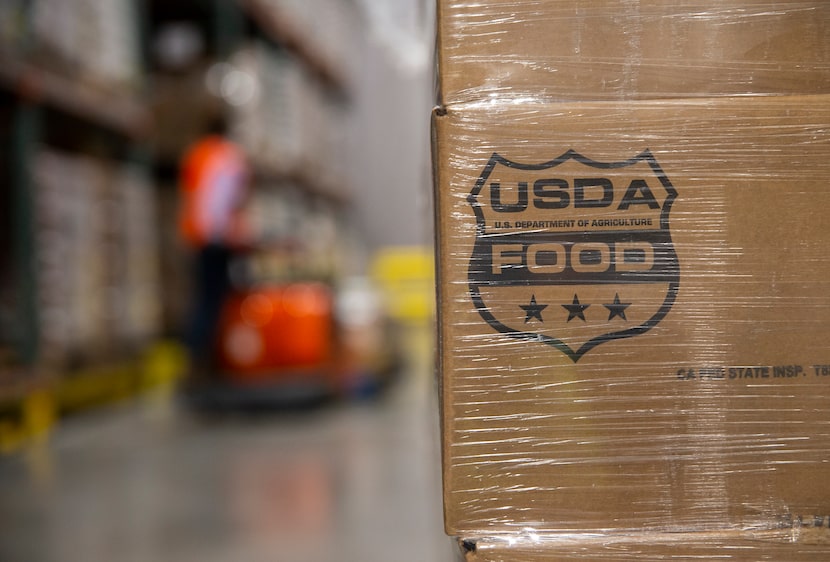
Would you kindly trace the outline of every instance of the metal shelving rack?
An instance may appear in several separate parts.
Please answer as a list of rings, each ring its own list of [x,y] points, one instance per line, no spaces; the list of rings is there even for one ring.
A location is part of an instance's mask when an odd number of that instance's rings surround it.
[[[83,86],[70,79],[27,62],[0,54],[0,84],[13,98],[9,176],[8,180],[14,202],[13,222],[14,260],[19,272],[19,309],[16,322],[20,335],[17,354],[23,365],[33,366],[37,359],[37,337],[38,315],[33,294],[36,283],[33,261],[36,257],[32,233],[33,208],[31,179],[30,175],[32,152],[41,140],[45,107],[76,117],[91,126],[104,128],[125,139],[137,153],[142,151],[141,139],[145,137],[150,123],[150,113],[139,99],[114,98],[107,93]]]
[[[211,45],[207,63],[226,62],[235,51],[253,38],[257,38],[296,60],[317,82],[319,88],[347,110],[350,104],[350,89],[346,73],[318,47],[313,34],[303,28],[302,23],[278,2],[263,0],[184,0],[173,5],[163,0],[148,0],[149,10],[157,19],[150,25],[159,25],[165,18],[194,21],[201,26]],[[291,183],[303,188],[310,196],[324,198],[337,205],[345,205],[348,201],[348,189],[339,189],[297,167],[287,169],[268,162],[254,161],[254,178],[277,183]],[[159,154],[160,165],[170,169],[175,162],[164,162],[179,154],[184,147],[178,147],[174,154]],[[202,96],[207,97],[208,93],[203,91]]]
[[[141,50],[145,87],[130,93],[109,90],[78,81],[75,76],[47,66],[31,55],[28,32],[13,46],[0,42],[0,101],[7,100],[6,164],[0,170],[8,187],[7,201],[11,202],[10,222],[0,242],[9,246],[5,252],[13,274],[14,310],[8,325],[0,326],[12,348],[12,360],[0,356],[0,452],[34,431],[44,430],[65,401],[80,403],[95,401],[96,384],[113,377],[116,394],[123,394],[125,387],[141,386],[140,371],[133,357],[111,369],[94,366],[83,384],[70,388],[65,386],[65,373],[54,373],[40,363],[39,335],[41,318],[38,311],[34,189],[31,171],[33,158],[57,120],[76,129],[73,134],[98,136],[97,145],[113,145],[118,159],[137,163],[158,178],[159,170],[172,170],[176,163],[156,151],[153,143],[154,117],[147,94],[154,77],[149,73],[150,35],[158,20],[157,13],[173,10],[186,17],[190,8],[204,26],[212,48],[208,55],[214,61],[224,60],[245,41],[254,36],[294,57],[325,93],[347,109],[350,103],[348,80],[343,69],[322,50],[309,31],[274,0],[183,0],[173,3],[163,0],[132,0],[142,41]],[[305,197],[342,210],[348,206],[349,189],[331,185],[299,166],[286,169],[259,164],[254,169],[254,183],[289,184],[301,190]],[[25,19],[31,16],[31,4],[23,2]]]
[[[23,29],[18,42],[0,44],[0,95],[7,100],[6,150],[2,181],[8,186],[7,196],[11,209],[3,238],[8,258],[5,274],[13,296],[14,306],[4,326],[3,340],[12,351],[0,367],[0,453],[47,429],[61,405],[56,403],[56,396],[62,392],[62,375],[41,364],[40,327],[42,320],[38,305],[37,290],[38,282],[34,184],[32,176],[33,160],[39,147],[50,142],[49,137],[56,121],[71,124],[75,136],[98,135],[98,145],[112,143],[121,160],[139,164],[149,171],[149,153],[146,141],[151,125],[151,114],[139,90],[132,93],[92,85],[78,80],[70,73],[48,67],[32,54],[30,26],[31,4],[24,3],[21,14]],[[136,22],[140,25],[144,3],[136,0],[133,4]]]

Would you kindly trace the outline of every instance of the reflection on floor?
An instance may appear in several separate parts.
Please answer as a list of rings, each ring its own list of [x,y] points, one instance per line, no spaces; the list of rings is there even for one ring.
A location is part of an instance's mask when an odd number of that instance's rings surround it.
[[[201,419],[175,408],[169,396],[146,397],[143,401],[71,419],[46,443],[0,461],[0,560],[14,562],[250,561],[443,562],[452,560],[452,543],[442,532],[436,395],[429,377],[409,376],[378,401],[336,406],[289,414]]]

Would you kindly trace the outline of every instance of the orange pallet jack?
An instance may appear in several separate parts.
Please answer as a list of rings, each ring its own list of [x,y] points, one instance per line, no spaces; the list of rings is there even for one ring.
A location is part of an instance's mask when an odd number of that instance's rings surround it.
[[[234,292],[224,303],[215,341],[214,371],[187,389],[185,398],[190,405],[202,410],[241,410],[303,405],[319,402],[337,395],[338,387],[335,353],[335,333],[332,290],[322,283],[305,282],[259,286]]]
[[[190,405],[202,410],[257,410],[312,405],[334,398],[370,396],[392,379],[400,366],[401,357],[392,339],[377,345],[367,345],[373,338],[365,336],[365,327],[356,327],[336,318],[337,303],[334,291],[325,284],[317,282],[296,282],[259,286],[234,292],[224,304],[216,338],[215,371],[207,379],[187,389],[186,398]],[[382,337],[388,337],[389,330],[380,330]]]

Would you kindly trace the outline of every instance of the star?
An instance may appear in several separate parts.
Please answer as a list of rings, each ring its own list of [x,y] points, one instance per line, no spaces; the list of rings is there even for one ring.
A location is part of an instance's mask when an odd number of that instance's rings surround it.
[[[549,305],[538,305],[534,294],[531,298],[529,305],[519,305],[526,313],[525,323],[528,323],[531,319],[535,318],[542,322],[544,321],[542,317],[541,312]]]
[[[591,304],[580,304],[578,297],[575,293],[571,304],[560,305],[564,308],[570,313],[566,322],[570,322],[573,319],[579,317],[582,321],[586,321],[584,314],[584,312]]]
[[[625,313],[625,309],[633,303],[621,303],[619,297],[618,293],[617,293],[612,304],[603,304],[609,311],[609,315],[608,319],[609,321],[616,317],[622,318],[622,320],[627,321]]]

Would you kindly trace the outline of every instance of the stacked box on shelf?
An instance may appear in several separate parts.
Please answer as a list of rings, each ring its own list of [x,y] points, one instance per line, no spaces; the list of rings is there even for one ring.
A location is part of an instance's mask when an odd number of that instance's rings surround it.
[[[156,193],[146,170],[133,164],[123,164],[115,173],[115,191],[124,210],[122,227],[123,245],[120,250],[124,257],[123,279],[115,289],[116,298],[113,304],[114,316],[117,321],[114,331],[121,343],[133,348],[147,344],[154,337],[158,335],[160,323],[160,294],[162,290],[159,275],[158,229]]]
[[[251,82],[245,87],[250,94],[240,98],[236,104],[231,96],[232,133],[246,150],[258,168],[274,172],[297,174],[317,187],[338,188],[336,181],[344,154],[344,132],[345,124],[342,104],[333,97],[293,55],[272,48],[262,43],[256,43],[237,53],[233,60],[233,68],[229,73],[238,73],[239,79]]]
[[[316,85],[312,77],[306,74],[303,78],[303,83],[302,87],[304,94],[299,100],[296,110],[300,116],[302,124],[300,140],[301,150],[300,167],[303,171],[303,175],[320,185],[327,166],[326,157],[323,150],[323,140],[328,132],[328,126],[325,103],[326,92]]]
[[[335,276],[338,239],[337,235],[341,227],[334,207],[321,200],[313,202],[303,194],[304,190],[285,183],[275,185],[261,184],[253,195],[250,207],[250,220],[255,234],[267,249],[256,261],[256,278],[269,281],[301,278],[308,279],[330,279]]]
[[[260,253],[252,260],[252,275],[255,281],[260,283],[275,282],[293,278],[295,274],[295,255],[300,242],[298,235],[298,227],[302,220],[301,206],[303,199],[299,191],[284,183],[260,182],[251,196],[248,212],[253,236],[268,250]]]
[[[89,65],[89,73],[92,81],[118,86],[127,89],[134,89],[139,85],[141,68],[140,63],[141,59],[139,27],[136,23],[139,13],[135,0],[88,0],[93,7],[92,13],[94,24],[86,29],[87,55],[94,53],[93,63]]]
[[[309,73],[303,73],[301,84],[302,95],[296,99],[298,105],[290,110],[296,112],[301,123],[299,141],[300,154],[298,166],[302,171],[302,175],[315,185],[335,195],[342,195],[344,187],[339,180],[343,178],[342,170],[346,139],[345,132],[346,125],[343,104],[329,89],[325,88]]]
[[[108,339],[106,323],[106,268],[105,257],[102,251],[105,211],[101,203],[106,184],[106,172],[100,163],[87,158],[71,156],[44,149],[37,156],[33,167],[36,207],[36,251],[38,267],[38,285],[37,289],[41,331],[41,356],[45,363],[64,364],[75,358],[95,354]]]
[[[334,2],[299,2],[291,0],[258,0],[247,3],[253,7],[270,9],[273,18],[265,29],[277,43],[284,42],[285,50],[260,41],[247,44],[232,57],[230,74],[252,83],[249,96],[225,96],[230,111],[232,136],[242,145],[252,160],[256,181],[249,206],[254,229],[271,247],[255,259],[255,277],[269,280],[291,278],[333,278],[339,267],[337,231],[342,227],[337,207],[320,194],[342,195],[338,179],[343,164],[345,116],[343,101],[336,98],[337,85],[332,83],[329,71],[337,72],[336,58],[345,56],[342,43],[336,49],[332,41],[345,32],[344,22],[338,21],[339,14],[349,15],[349,9]]]
[[[369,251],[363,241],[359,227],[349,220],[347,216],[341,214],[336,217],[337,225],[337,236],[335,241],[332,267],[334,279],[341,280],[350,277],[359,277],[364,276],[369,267],[370,258]]]
[[[108,89],[134,89],[138,84],[140,76],[140,51],[137,30],[135,25],[136,7],[133,0],[35,0],[31,7],[32,21],[31,27],[33,49],[39,63],[63,74],[69,75],[83,83]]]
[[[66,72],[73,70],[79,63],[78,42],[76,38],[79,23],[78,12],[72,2],[38,0],[31,5],[31,37],[32,47],[37,57],[42,64],[52,66],[59,66]]]
[[[261,182],[251,196],[249,208],[249,219],[255,238],[266,243],[278,242],[291,236],[292,228],[293,205],[291,204],[292,192],[286,189],[282,185],[269,182]]]
[[[294,172],[301,170],[304,163],[304,130],[307,125],[301,108],[307,97],[312,95],[308,88],[308,69],[295,58],[284,53],[278,56],[268,52],[268,56],[263,57],[264,63],[263,83],[267,85],[267,91],[281,101],[268,109],[268,116],[274,127],[265,133],[269,138],[269,146],[274,156],[285,152],[286,168]]]
[[[333,260],[337,236],[337,224],[334,209],[323,201],[319,200],[307,208],[306,217],[301,227],[301,236],[305,244],[305,261],[304,266],[309,277],[320,279],[329,279],[333,276],[334,266]]]
[[[9,51],[14,51],[21,48],[25,34],[26,26],[26,0],[6,0],[0,4],[0,48]]]
[[[830,369],[830,279],[823,253],[830,240],[821,218],[830,204],[830,43],[826,40],[830,5],[821,1],[771,4],[762,0],[591,2],[500,0],[486,3],[440,0],[438,58],[442,106],[434,113],[445,508],[446,531],[463,538],[468,560],[638,559],[645,556],[711,556],[715,545],[736,559],[799,559],[827,557],[830,498],[827,487],[812,484],[828,477]]]
[[[304,89],[303,69],[292,56],[274,49],[262,43],[255,43],[237,53],[232,60],[233,68],[229,73],[238,73],[238,80],[250,81],[249,88],[250,93],[236,103],[231,100],[232,133],[255,162],[267,170],[283,172],[292,171],[301,158],[302,124],[298,108],[305,94]]]
[[[321,184],[337,195],[348,196],[350,186],[344,185],[343,180],[348,165],[347,156],[348,139],[347,134],[347,115],[342,105],[330,96],[323,96],[320,102],[319,111],[322,117],[323,127],[315,153],[319,155],[319,172],[321,179]]]
[[[60,366],[79,361],[88,363],[116,357],[128,348],[144,344],[158,332],[159,292],[156,252],[155,203],[151,187],[145,175],[128,164],[116,170],[113,164],[91,158],[43,149],[37,156],[33,170],[36,190],[36,253],[38,260],[38,296],[41,332],[40,337],[43,363]]]

